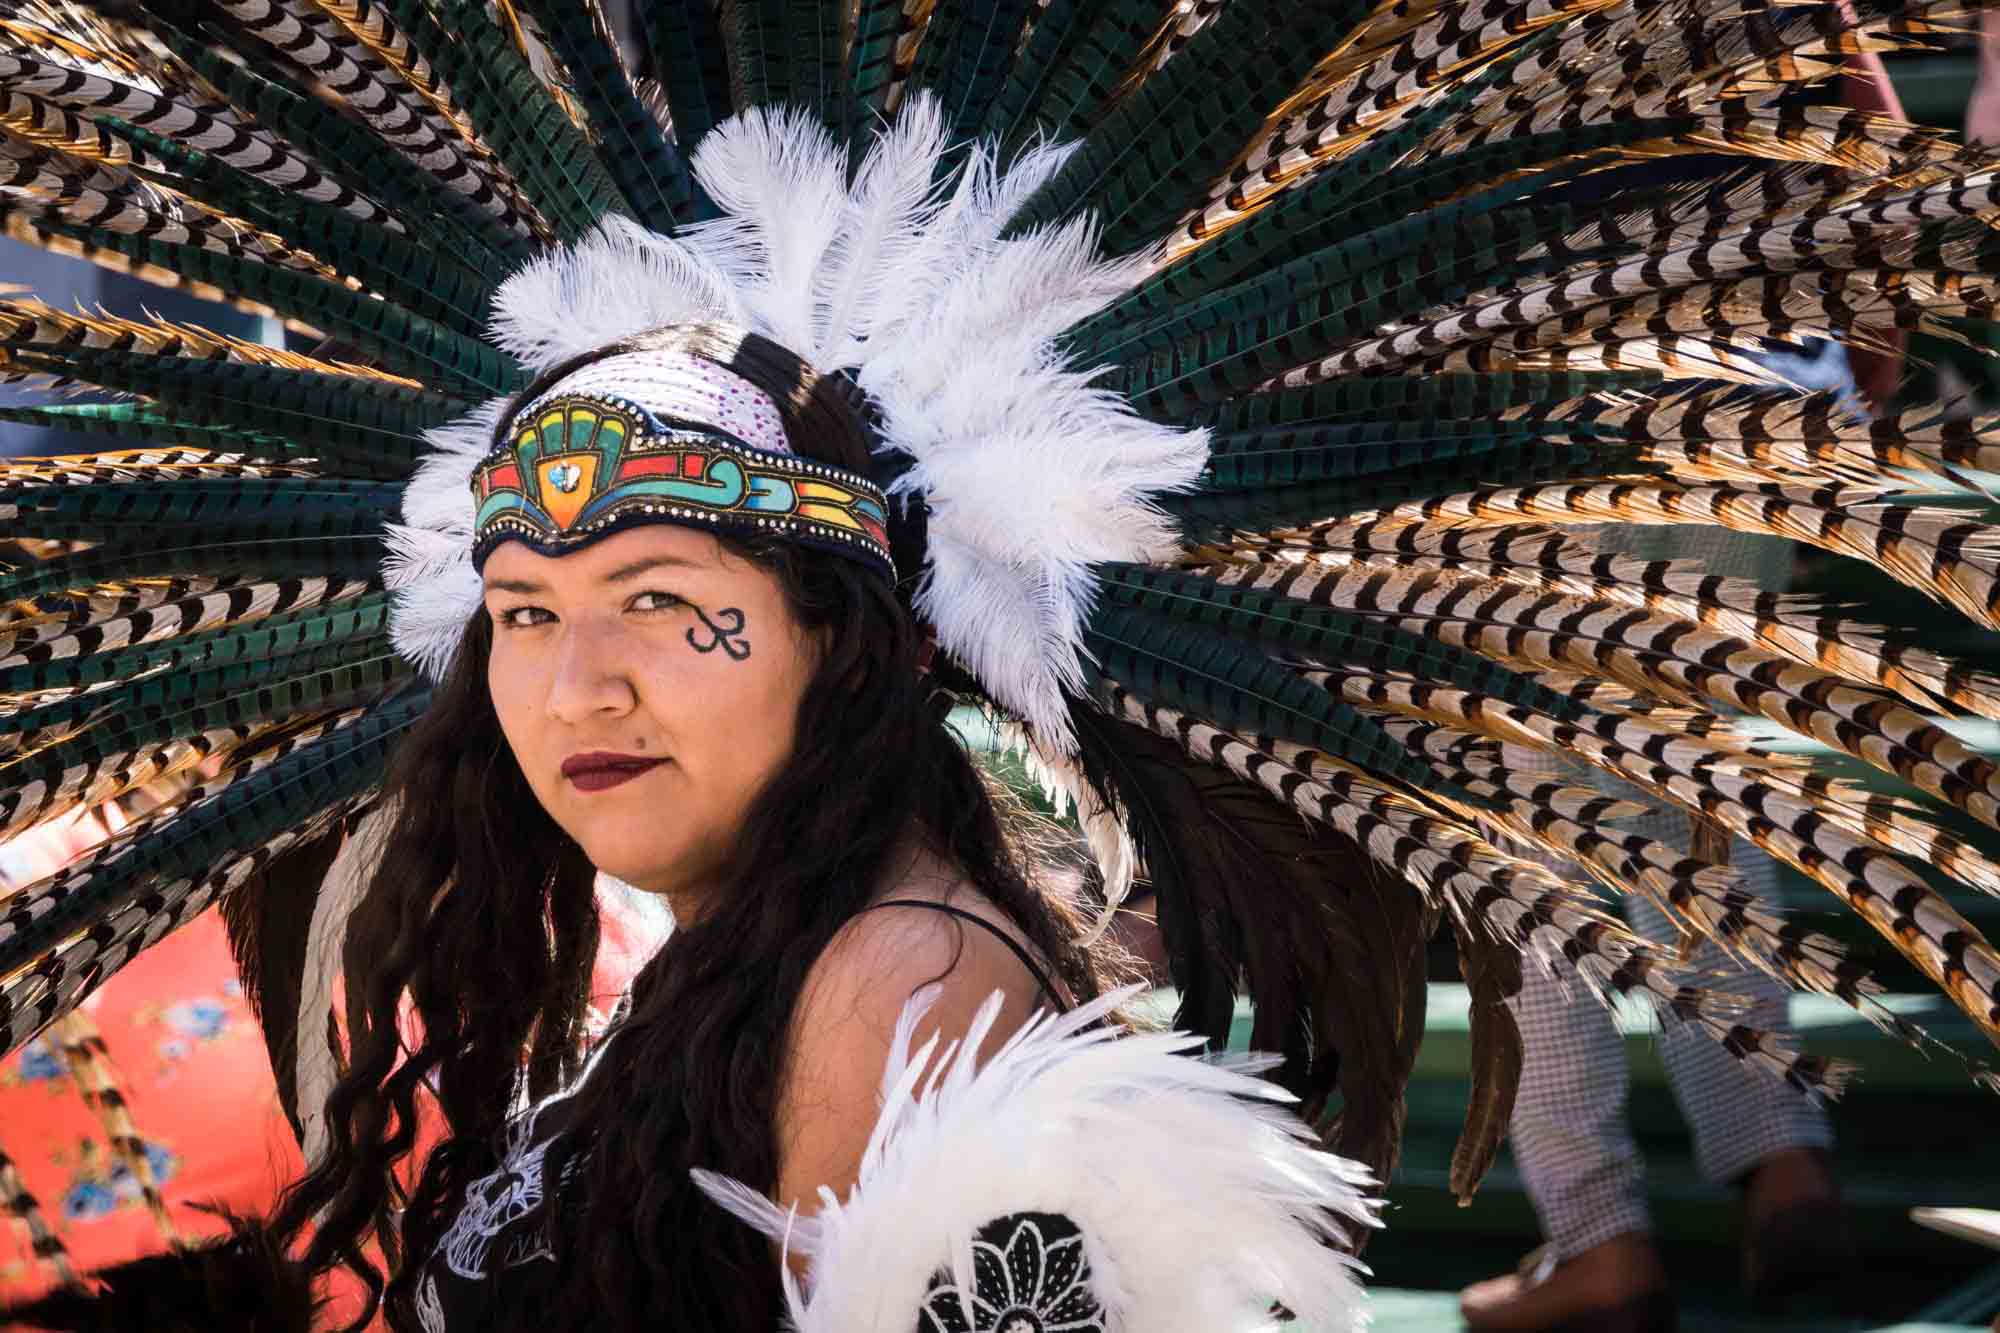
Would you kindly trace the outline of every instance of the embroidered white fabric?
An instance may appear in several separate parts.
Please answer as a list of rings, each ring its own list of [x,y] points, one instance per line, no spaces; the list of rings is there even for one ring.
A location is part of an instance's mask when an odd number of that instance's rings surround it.
[[[420,1284],[417,1293],[417,1310],[422,1333],[447,1333],[445,1315],[434,1277],[427,1275]]]
[[[462,1206],[434,1252],[456,1275],[473,1281],[486,1277],[486,1262],[492,1242],[503,1230],[541,1207],[544,1197],[543,1164],[551,1139],[536,1140],[534,1131],[540,1108],[536,1108],[508,1125],[508,1147],[496,1170],[472,1183],[466,1191]]]
[[[561,379],[516,416],[525,423],[542,404],[558,396],[573,394],[606,397],[630,402],[665,420],[682,420],[720,429],[752,447],[774,453],[792,454],[775,402],[747,379],[710,361],[675,350],[627,352],[598,360]]]

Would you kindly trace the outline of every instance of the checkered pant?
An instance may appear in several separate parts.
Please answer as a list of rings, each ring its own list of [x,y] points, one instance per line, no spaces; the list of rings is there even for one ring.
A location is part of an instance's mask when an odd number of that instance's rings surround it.
[[[1513,1151],[1546,1236],[1559,1258],[1568,1258],[1621,1234],[1650,1230],[1643,1186],[1644,1169],[1627,1122],[1628,1072],[1623,1044],[1610,1014],[1569,978],[1569,985],[1533,966],[1523,967],[1523,989],[1512,1003],[1525,1048],[1522,1076],[1510,1128]],[[1672,1024],[1660,1037],[1660,1053],[1674,1094],[1693,1135],[1697,1165],[1706,1179],[1733,1181],[1782,1148],[1829,1146],[1832,1136],[1824,1112],[1775,1077],[1741,1063],[1705,1034]],[[1600,546],[1647,558],[1698,558],[1714,573],[1742,576],[1758,573],[1767,585],[1789,575],[1789,551],[1781,544],[1705,528],[1618,528],[1602,530]],[[1756,999],[1743,1021],[1768,1030],[1786,1028],[1786,990],[1775,981],[1732,961],[1706,941],[1692,960],[1695,968],[1720,974],[1712,984]],[[1770,902],[1778,867],[1765,853],[1737,839],[1731,854],[1747,889]],[[1632,819],[1623,826],[1676,847],[1688,846],[1688,820],[1676,811]],[[1670,946],[1677,938],[1673,927],[1651,903],[1633,894],[1624,905],[1637,934]],[[1657,803],[1594,774],[1592,784],[1650,805]],[[1509,747],[1508,762],[1550,768],[1541,756]]]

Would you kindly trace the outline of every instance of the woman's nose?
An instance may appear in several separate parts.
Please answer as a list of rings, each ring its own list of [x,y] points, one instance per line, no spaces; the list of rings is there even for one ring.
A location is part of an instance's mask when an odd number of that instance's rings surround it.
[[[547,711],[552,719],[567,724],[578,724],[595,717],[618,716],[630,711],[637,701],[623,650],[622,636],[613,629],[586,622],[567,624],[559,641],[547,701]]]

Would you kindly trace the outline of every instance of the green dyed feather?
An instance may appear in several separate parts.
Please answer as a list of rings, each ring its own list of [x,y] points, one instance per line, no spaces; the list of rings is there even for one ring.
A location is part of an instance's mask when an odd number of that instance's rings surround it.
[[[0,421],[54,430],[86,432],[135,443],[161,443],[241,453],[254,456],[276,457],[293,452],[278,436],[199,422],[164,412],[146,404],[123,402],[119,403],[63,404],[30,407],[0,406]]]
[[[723,20],[729,27],[729,49],[734,84],[745,107],[785,105],[810,109],[838,131],[844,71],[841,6],[836,0],[736,0],[723,7]]]
[[[365,704],[411,673],[382,635],[320,644],[286,656],[164,674],[157,680],[130,681],[116,687],[56,699],[5,717],[8,737],[18,735],[30,749],[0,768],[0,780],[20,785],[39,775],[52,779],[73,765],[95,763],[105,755],[196,735],[216,727],[243,726],[321,710]]]
[[[1337,610],[1255,588],[1226,587],[1198,574],[1154,569],[1125,563],[1099,565],[1102,604],[1130,608],[1261,642],[1277,649],[1325,661],[1364,665],[1372,670],[1407,672],[1530,708],[1569,722],[1583,713],[1577,702],[1483,656]]]
[[[69,721],[20,732],[21,753],[0,766],[0,808],[10,820],[17,811],[31,811],[80,775],[105,773],[137,756],[206,736],[236,734],[371,704],[410,678],[412,669],[397,660],[385,637],[323,646],[266,664],[284,673],[281,678],[242,664],[189,673],[195,680],[173,684],[167,692],[142,690],[138,681],[34,711],[37,717],[76,714]]]
[[[1423,212],[1462,191],[1505,178],[1508,144],[1483,145],[1443,157],[1408,160],[1431,136],[1463,114],[1479,96],[1506,82],[1521,61],[1551,45],[1565,29],[1555,24],[1447,92],[1423,104],[1395,129],[1374,135],[1335,166],[1293,184],[1251,215],[1174,263],[1089,322],[1095,327],[1140,325],[1182,303],[1261,270],[1346,238],[1354,228],[1346,223],[1356,212],[1371,219]],[[1548,156],[1562,156],[1560,140],[1586,146],[1604,126],[1552,132]],[[1541,159],[1529,150],[1520,166]]]
[[[241,665],[198,673],[204,688],[200,697],[136,702],[129,687],[87,697],[100,709],[68,734],[52,732],[53,744],[37,733],[23,733],[24,741],[41,745],[0,767],[7,808],[25,807],[78,773],[104,771],[134,755],[219,731],[243,731],[370,704],[410,677],[411,669],[397,662],[386,640],[324,647],[278,663],[293,674],[277,682]]]
[[[150,533],[164,544],[178,531],[236,536],[352,536],[374,531],[399,510],[402,488],[398,484],[290,478],[246,478],[226,480],[193,480],[164,485],[153,482],[115,482],[84,486],[25,488],[0,491],[0,515],[12,535],[102,542],[126,534]]]
[[[447,188],[386,145],[353,118],[316,99],[266,79],[217,53],[210,45],[170,30],[161,30],[162,39],[232,103],[292,143],[311,145],[316,162],[348,186],[393,209],[403,225],[424,242],[451,250],[457,259],[495,285],[532,253],[528,242],[466,197]]]
[[[0,573],[0,602],[86,592],[110,585],[195,574],[220,576],[237,575],[274,578],[318,576],[368,578],[377,574],[385,552],[381,533],[371,532],[295,539],[284,532],[251,536],[213,534],[205,538],[163,537],[106,543],[89,550],[24,564]]]
[[[702,137],[734,111],[717,5],[711,0],[652,0],[640,8],[639,21],[651,58],[652,69],[664,92],[676,141],[682,154],[691,158]],[[718,212],[697,185],[690,220],[699,221],[715,217]]]
[[[1344,446],[1240,449],[1233,455],[1213,460],[1201,490],[1160,497],[1160,506],[1179,519],[1188,543],[1211,540],[1232,530],[1262,530],[1330,520],[1487,484],[1513,486],[1659,473],[1639,459],[1639,447],[1621,443],[1552,442],[1537,432],[1511,431],[1484,438],[1448,435],[1376,447]]]
[[[695,187],[687,165],[652,113],[638,98],[609,34],[600,33],[592,7],[572,0],[523,0],[572,78],[572,91],[602,145],[601,161],[626,203],[630,215],[657,231],[670,232],[677,221],[692,221]]]
[[[1129,360],[1188,336],[1189,331],[1247,321],[1303,288],[1288,290],[1269,278],[1270,274],[1308,275],[1327,284],[1349,283],[1357,294],[1375,299],[1369,310],[1392,309],[1391,319],[1404,304],[1419,310],[1434,302],[1435,292],[1494,284],[1513,255],[1548,242],[1574,225],[1570,210],[1515,206],[1549,185],[1538,176],[1448,205],[1426,208],[1407,215],[1365,209],[1369,217],[1394,216],[1397,220],[1380,226],[1351,228],[1336,242],[1311,248],[1292,260],[1236,284],[1171,300],[1165,299],[1169,284],[1145,284],[1113,311],[1073,333],[1070,354],[1081,361]],[[1383,274],[1398,275],[1411,259],[1425,259],[1427,267],[1413,269],[1402,284]],[[1562,253],[1551,253],[1540,265],[1560,263]]]
[[[269,306],[377,354],[390,371],[429,381],[440,377],[453,388],[481,398],[511,392],[523,386],[525,378],[513,359],[479,338],[460,334],[387,302],[317,276],[205,250],[190,244],[164,242],[43,216],[37,220],[50,231],[151,264]]]
[[[428,691],[414,691],[378,706],[362,719],[233,783],[211,798],[152,828],[114,859],[89,861],[81,874],[61,875],[43,886],[14,895],[0,921],[0,976],[18,972],[83,925],[108,918],[152,880],[199,877],[233,852],[259,845],[310,820],[319,811],[378,785],[390,750],[428,705]]]
[[[1141,413],[1171,418],[1248,390],[1281,373],[1314,360],[1344,340],[1370,335],[1384,324],[1412,316],[1486,285],[1497,269],[1566,229],[1573,222],[1569,208],[1516,205],[1488,212],[1475,200],[1392,222],[1218,292],[1120,347],[1118,371],[1105,379],[1108,386],[1131,396]]]
[[[111,122],[112,128],[149,153],[175,168],[175,187],[227,215],[239,217],[282,238],[289,245],[309,252],[416,314],[473,338],[482,337],[491,298],[498,285],[458,262],[458,248],[421,243],[303,198],[297,193],[278,190],[222,162],[137,127]]]
[[[1113,604],[1099,607],[1085,628],[1085,643],[1099,665],[1093,670],[1151,701],[1214,720],[1230,729],[1274,736],[1306,745],[1371,771],[1386,774],[1411,785],[1436,790],[1440,780],[1369,719],[1262,654],[1175,620]],[[1470,805],[1484,805],[1468,794],[1453,792]]]
[[[1351,377],[1248,395],[1212,406],[1184,418],[1188,425],[1204,425],[1218,432],[1237,432],[1361,417],[1372,419],[1393,413],[1425,422],[1489,417],[1514,407],[1570,400],[1597,393],[1639,388],[1658,383],[1660,376],[1654,372],[1514,371],[1489,374],[1458,373],[1410,377]]]
[[[437,0],[434,16],[423,0],[383,0],[384,9],[415,43],[423,35],[422,53],[452,91],[484,144],[554,226],[560,239],[577,240],[622,201],[585,136],[572,124],[492,17],[483,0]]]
[[[1161,271],[1074,331],[1077,346],[1109,345],[1245,277],[1346,242],[1365,221],[1385,217],[1405,218],[1414,224],[1463,205],[1437,202],[1558,159],[1608,147],[1666,137],[1696,123],[1690,119],[1625,122],[1560,131],[1480,146],[1447,157],[1372,172],[1366,163],[1343,163],[1282,194],[1260,210]],[[1480,196],[1490,208],[1532,196],[1557,185],[1567,172],[1498,187]],[[1383,137],[1383,156],[1391,161],[1414,145],[1397,134]],[[1497,268],[1488,283],[1497,286],[1504,278]]]
[[[364,376],[330,374],[286,367],[165,356],[119,349],[68,349],[58,352],[36,349],[12,352],[15,362],[49,374],[59,374],[112,390],[141,394],[175,417],[192,417],[215,428],[247,432],[282,443],[283,456],[312,456],[350,473],[387,479],[409,476],[426,450],[422,432],[465,414],[472,406],[465,400]]]
[[[909,27],[902,0],[858,0],[846,69],[847,81],[842,101],[840,128],[857,151],[866,141],[868,133],[886,118],[888,100],[895,83],[897,45]]]
[[[1319,424],[1213,435],[1210,441],[1209,462],[1199,490],[1214,494],[1360,477],[1436,461],[1464,460],[1476,472],[1494,450],[1541,443],[1593,448],[1625,442],[1624,430],[1587,421],[1501,421],[1474,420],[1436,423],[1378,418],[1361,421]]]
[[[1034,8],[1034,0],[965,0],[961,3],[939,5],[933,12],[911,75],[911,84],[937,94],[950,144],[964,145],[978,137],[1018,50],[1023,29]]]
[[[1111,107],[1060,170],[1023,207],[1009,228],[1016,235],[1087,210],[1094,213],[1102,226],[1100,250],[1120,255],[1150,243],[1205,198],[1207,187],[1341,36],[1370,11],[1369,0],[1231,0],[1216,20],[1196,34],[1165,68]]]
[[[379,592],[331,604],[279,613],[243,623],[99,653],[0,668],[0,696],[74,689],[124,680],[157,692],[163,682],[135,679],[169,668],[174,676],[191,676],[201,669],[287,657],[324,644],[382,638],[387,632],[390,594]],[[8,719],[4,729],[16,731],[45,724],[22,712]]]
[[[1024,52],[1002,84],[986,123],[986,137],[997,138],[1003,146],[1003,159],[1019,151],[1035,135],[1062,143],[1082,138],[1096,122],[1161,25],[1164,10],[1158,0],[1052,0],[1035,22]]]

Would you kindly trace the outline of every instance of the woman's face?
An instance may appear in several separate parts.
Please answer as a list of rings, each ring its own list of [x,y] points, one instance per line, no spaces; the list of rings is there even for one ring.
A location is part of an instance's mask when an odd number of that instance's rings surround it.
[[[627,530],[560,557],[543,557],[517,541],[500,544],[484,565],[484,601],[494,627],[488,682],[503,733],[539,802],[601,870],[673,900],[678,913],[694,911],[719,877],[750,803],[792,754],[798,707],[816,664],[817,651],[793,619],[777,579],[698,530],[656,523]]]

